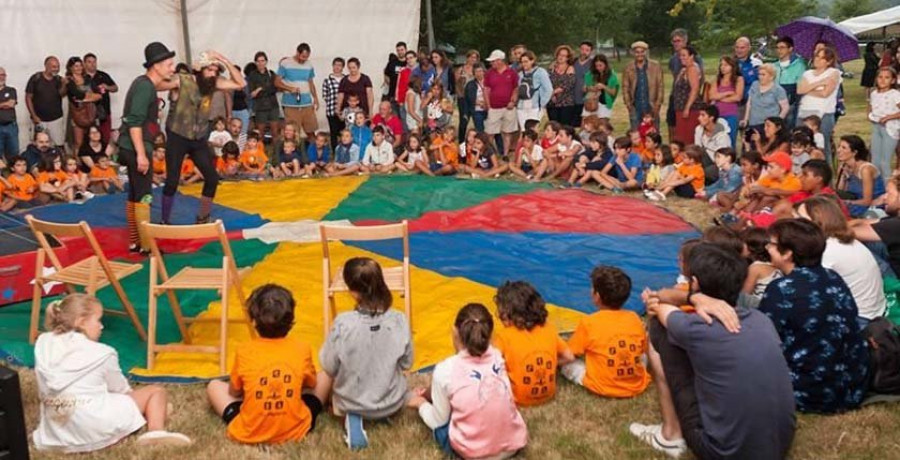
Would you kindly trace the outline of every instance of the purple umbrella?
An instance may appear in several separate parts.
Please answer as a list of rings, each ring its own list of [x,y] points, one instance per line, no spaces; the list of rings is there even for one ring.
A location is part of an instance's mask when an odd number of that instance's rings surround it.
[[[834,47],[837,53],[838,61],[843,62],[858,59],[860,56],[857,39],[852,32],[828,19],[811,16],[805,16],[797,19],[776,29],[776,34],[780,37],[791,37],[794,42],[796,52],[807,59],[811,59],[815,44],[819,41],[827,42]]]

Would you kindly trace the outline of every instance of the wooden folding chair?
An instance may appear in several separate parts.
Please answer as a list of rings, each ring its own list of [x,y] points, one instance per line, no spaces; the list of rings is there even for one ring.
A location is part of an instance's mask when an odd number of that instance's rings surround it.
[[[151,243],[150,275],[147,362],[148,369],[153,369],[155,362],[156,354],[162,352],[190,352],[219,354],[220,371],[224,374],[226,370],[227,332],[229,323],[246,323],[252,337],[256,335],[250,320],[240,282],[241,272],[237,269],[232,251],[221,219],[212,223],[195,225],[154,225],[146,222],[142,224]],[[176,240],[217,239],[222,246],[224,255],[221,267],[207,268],[185,267],[170,277],[156,239]],[[175,290],[218,290],[221,294],[221,313],[219,318],[188,318],[183,315],[180,304],[175,294]],[[157,297],[163,293],[167,295],[184,343],[160,345],[156,343],[157,312]],[[187,330],[187,325],[195,322],[218,322],[220,326],[220,341],[218,346],[207,346],[191,344],[191,338]],[[242,318],[228,319],[228,288],[234,288],[241,304]]]
[[[147,336],[135,310],[121,284],[120,280],[141,270],[142,265],[108,260],[88,224],[82,221],[77,224],[63,224],[39,220],[28,214],[25,218],[41,247],[37,250],[35,275],[29,336],[29,342],[33,344],[38,336],[38,325],[44,284],[51,282],[64,283],[69,294],[77,292],[74,286],[83,286],[88,295],[95,295],[98,290],[109,285],[113,287],[125,311],[104,309],[107,314],[129,317],[142,340],[146,340]],[[78,237],[86,239],[93,251],[94,255],[64,267],[45,235],[57,237]],[[48,275],[43,274],[45,258],[49,259],[56,272]]]
[[[325,224],[320,224],[320,234],[323,250],[323,302],[324,332],[327,337],[331,323],[336,315],[335,293],[348,290],[343,278],[343,266],[337,268],[336,272],[332,273],[329,249],[329,240],[359,241],[366,241],[396,239],[402,239],[403,249],[403,266],[382,268],[386,284],[391,291],[398,291],[404,299],[404,308],[410,324],[411,333],[413,323],[411,301],[409,254],[409,241],[408,222],[404,219],[401,223],[375,226],[333,226]]]

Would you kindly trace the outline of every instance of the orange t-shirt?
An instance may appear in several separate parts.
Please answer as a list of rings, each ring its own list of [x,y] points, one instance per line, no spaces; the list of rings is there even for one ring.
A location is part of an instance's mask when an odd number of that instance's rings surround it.
[[[39,173],[37,180],[38,184],[42,184],[49,183],[55,185],[59,183],[64,182],[68,179],[68,175],[63,171],[59,171],[51,172],[47,171],[43,171]]]
[[[454,141],[447,142],[441,137],[437,137],[432,141],[432,145],[438,146],[443,154],[444,162],[453,166],[458,166],[459,162],[459,147]]]
[[[632,151],[639,154],[644,162],[653,163],[655,158],[655,152],[647,148],[642,144],[632,145]]]
[[[683,164],[677,168],[677,172],[683,177],[691,176],[693,179],[690,183],[696,192],[704,189],[705,178],[705,174],[702,166],[698,164],[689,165]]]
[[[798,177],[792,173],[787,173],[782,179],[778,180],[765,176],[761,177],[757,182],[758,186],[793,192],[799,191],[802,188],[801,183]]]
[[[98,179],[106,179],[115,178],[118,176],[116,171],[113,167],[108,167],[104,169],[98,166],[94,166],[90,172],[90,177]]]
[[[37,188],[37,182],[34,177],[27,173],[23,174],[25,175],[19,176],[15,174],[11,174],[7,179],[10,185],[10,189],[7,190],[14,199],[22,201],[29,201],[33,199]]]
[[[185,158],[183,161],[181,171],[181,176],[190,176],[194,174],[195,165],[193,161],[189,158]]]
[[[66,179],[80,181],[84,179],[86,175],[84,172],[77,170],[75,172],[71,173],[65,173],[66,175]]]
[[[621,398],[630,398],[642,393],[648,385],[651,378],[642,361],[642,356],[648,349],[646,332],[640,318],[633,312],[626,310],[602,310],[581,319],[568,344],[574,355],[585,355],[586,371],[583,382],[584,387],[601,396]]]
[[[266,165],[267,165],[268,159],[262,148],[259,148],[255,150],[246,150],[241,153],[239,161],[245,169],[258,172],[264,170]]]
[[[503,353],[515,401],[519,405],[528,406],[546,403],[555,396],[558,359],[558,354],[568,349],[566,343],[559,337],[556,327],[546,322],[543,326],[537,326],[530,331],[519,329],[513,326],[507,327],[500,325],[495,331],[493,345]]]
[[[292,338],[280,338],[274,339],[258,338],[237,348],[230,378],[231,390],[244,392],[240,412],[228,425],[227,432],[229,437],[237,441],[250,444],[263,443],[275,443],[302,439],[311,428],[312,417],[309,409],[301,399],[302,389],[316,387],[316,374],[312,359],[312,350],[309,345]]]
[[[158,175],[162,175],[166,174],[166,163],[165,159],[157,160],[155,157],[152,162],[152,172]]]
[[[216,157],[216,169],[219,174],[227,174],[229,173],[228,169],[240,163],[238,160],[230,159],[226,160],[224,156],[222,157]]]

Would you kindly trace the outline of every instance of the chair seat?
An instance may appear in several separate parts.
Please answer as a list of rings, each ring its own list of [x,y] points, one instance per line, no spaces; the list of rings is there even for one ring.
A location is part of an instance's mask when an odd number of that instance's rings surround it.
[[[166,281],[156,286],[155,290],[176,289],[222,289],[223,272],[223,268],[203,268],[185,267]]]
[[[96,270],[96,285],[98,289],[109,284],[109,280],[99,261],[98,256],[91,256],[76,263],[68,266],[57,272],[44,277],[45,280],[55,281],[83,286],[85,286],[90,282],[91,272],[92,269]],[[141,264],[135,264],[109,261],[108,263],[115,279],[121,279],[139,271],[142,267]]]
[[[383,275],[388,288],[393,291],[404,291],[404,275],[402,266],[383,268]],[[329,289],[329,293],[348,291],[348,289],[343,278],[343,267],[339,267],[336,271]]]

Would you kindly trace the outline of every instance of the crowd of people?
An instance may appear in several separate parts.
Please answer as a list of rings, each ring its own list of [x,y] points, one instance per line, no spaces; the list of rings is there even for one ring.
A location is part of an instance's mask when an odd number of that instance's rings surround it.
[[[134,223],[149,219],[150,186],[163,185],[162,221],[167,223],[179,184],[204,181],[198,222],[206,222],[218,180],[405,173],[493,179],[507,174],[525,181],[553,181],[562,187],[590,184],[615,192],[638,189],[650,200],[665,200],[669,195],[705,200],[722,211],[700,239],[683,242],[679,255],[681,275],[672,287],[644,290],[650,332],[635,313],[622,309],[631,292],[631,278],[617,267],[599,266],[590,275],[592,301],[599,311],[583,318],[568,341],[552,326],[541,294],[524,280],[504,283],[496,292],[497,321],[481,303],[461,307],[451,330],[456,354],[436,365],[430,388],[409,389],[403,373],[412,366],[409,323],[394,309],[378,263],[366,258],[349,259],[342,274],[358,306],[338,317],[318,354],[322,370],[314,371],[311,347],[288,335],[293,325],[295,300],[289,291],[271,284],[254,290],[248,309],[261,339],[239,345],[229,382],[214,381],[207,386],[210,405],[226,424],[229,438],[246,443],[280,442],[305,438],[326,406],[344,421],[347,445],[356,450],[369,444],[363,421],[387,418],[407,407],[415,408],[443,450],[467,458],[501,458],[513,455],[528,444],[528,429],[518,407],[553,403],[558,374],[600,397],[635,398],[656,382],[661,424],[632,423],[630,433],[674,458],[689,450],[700,458],[785,458],[796,431],[795,412],[840,413],[860,407],[875,373],[863,335],[869,325],[887,312],[883,279],[900,271],[900,180],[891,163],[900,133],[900,98],[894,68],[877,68],[868,97],[873,140],[833,133],[841,108],[842,76],[834,49],[821,41],[808,60],[795,54],[791,36],[777,39],[778,61],[767,65],[751,55],[749,39],[737,38],[733,54],[718,58],[715,80],[704,79],[703,61],[683,29],[672,31],[671,90],[667,95],[660,63],[650,58],[649,46],[641,40],[630,45],[633,57],[619,76],[590,42],[555,48],[549,67],[538,66],[535,53],[524,46],[490,52],[487,70],[475,50],[455,69],[443,51],[414,52],[399,42],[384,71],[386,85],[378,102],[358,59],[334,58],[330,75],[318,81],[305,43],[270,71],[264,51],[242,70],[218,52],[204,52],[192,67],[174,65],[174,53],[158,42],[145,48],[146,72],[130,86],[117,142],[96,121],[83,127],[71,116],[75,158],[66,156],[55,112],[32,112],[34,124],[44,127],[23,155],[5,150],[11,172],[4,180],[4,207],[30,204],[36,192],[61,200],[83,199],[85,191],[112,192],[123,187],[116,174],[98,180],[112,152],[127,170],[129,223],[136,252],[145,248]],[[147,423],[139,443],[189,444],[187,435],[165,431],[165,392],[154,386],[131,391],[121,374],[113,350],[99,343],[101,307],[95,298],[73,294],[48,308],[47,329],[35,346],[42,418],[33,440],[39,448],[86,451],[111,445]],[[68,93],[72,104],[96,104],[116,88],[110,77],[95,86],[96,57],[92,65],[72,65],[65,80],[55,77],[53,57],[26,93],[29,106]],[[77,387],[84,394],[113,381],[88,405],[71,407],[66,398],[79,397],[51,384],[87,361],[96,365]],[[617,99],[627,106],[629,130],[616,137],[610,119]],[[159,133],[156,91],[169,90],[166,134]],[[58,423],[60,410],[79,423],[77,439]],[[323,103],[329,128],[320,131],[315,113]],[[270,395],[265,387],[272,378],[288,391]],[[0,100],[0,121],[11,105]],[[668,144],[663,142],[662,120],[667,124]]]

